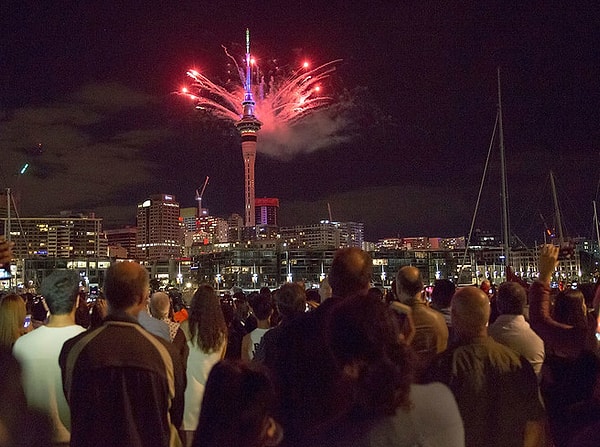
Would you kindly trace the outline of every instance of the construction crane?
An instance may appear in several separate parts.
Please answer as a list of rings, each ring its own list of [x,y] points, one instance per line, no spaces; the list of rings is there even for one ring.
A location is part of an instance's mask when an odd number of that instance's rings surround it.
[[[195,200],[198,201],[198,218],[202,217],[202,200],[203,194],[207,185],[209,181],[209,176],[206,176],[204,183],[202,187],[196,190],[196,195]]]

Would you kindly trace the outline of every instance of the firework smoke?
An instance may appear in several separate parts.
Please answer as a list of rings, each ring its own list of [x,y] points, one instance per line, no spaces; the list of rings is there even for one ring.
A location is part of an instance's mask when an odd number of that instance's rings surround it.
[[[346,126],[346,120],[339,111],[345,107],[330,95],[324,95],[323,81],[329,77],[341,60],[334,60],[310,70],[307,62],[299,68],[287,74],[272,60],[268,69],[262,70],[253,58],[251,63],[252,91],[256,103],[255,114],[262,124],[260,135],[259,151],[275,156],[289,156],[299,152],[310,152],[340,142],[343,138],[340,131]],[[226,55],[232,60],[240,79],[227,83],[227,87],[218,84],[196,70],[190,70],[186,73],[193,81],[192,87],[181,89],[181,93],[195,101],[197,109],[207,111],[220,119],[236,122],[242,117],[245,79],[243,70],[224,47]]]

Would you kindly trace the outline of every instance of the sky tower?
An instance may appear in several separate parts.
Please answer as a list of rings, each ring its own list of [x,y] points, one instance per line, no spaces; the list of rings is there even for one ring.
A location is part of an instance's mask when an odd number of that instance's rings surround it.
[[[242,144],[242,151],[244,163],[245,191],[245,227],[255,227],[255,185],[254,172],[256,152],[257,134],[261,127],[262,123],[258,120],[254,114],[255,103],[251,88],[251,68],[250,41],[249,28],[246,31],[246,69],[244,87],[243,113],[242,117],[235,125],[241,135]]]

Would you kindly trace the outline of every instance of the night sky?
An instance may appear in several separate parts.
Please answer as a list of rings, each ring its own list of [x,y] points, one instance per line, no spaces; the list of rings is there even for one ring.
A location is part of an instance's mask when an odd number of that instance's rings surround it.
[[[335,100],[332,108],[305,121],[274,143],[259,139],[256,172],[256,197],[279,197],[281,225],[311,223],[327,217],[329,202],[334,220],[364,221],[366,238],[467,235],[471,222],[496,116],[498,66],[501,70],[504,129],[512,232],[525,241],[541,241],[545,225],[554,226],[549,173],[554,170],[565,230],[568,236],[592,236],[593,200],[597,200],[600,175],[600,9],[595,2],[566,2],[562,8],[555,2],[464,2],[342,1],[150,2],[105,0],[101,2],[3,2],[0,7],[0,184],[20,193],[22,215],[35,216],[67,210],[97,212],[109,227],[135,223],[135,205],[154,193],[173,193],[183,206],[195,206],[194,190],[211,176],[202,203],[215,215],[243,214],[243,168],[239,137],[232,125],[198,113],[184,97],[174,94],[186,81],[185,72],[194,66],[215,80],[225,77],[227,60],[221,44],[242,60],[245,28],[251,29],[253,56],[293,65],[306,58],[316,65],[342,58],[326,87]],[[492,152],[475,227],[501,232],[499,157],[497,143]],[[17,175],[25,161],[31,166],[24,176]]]

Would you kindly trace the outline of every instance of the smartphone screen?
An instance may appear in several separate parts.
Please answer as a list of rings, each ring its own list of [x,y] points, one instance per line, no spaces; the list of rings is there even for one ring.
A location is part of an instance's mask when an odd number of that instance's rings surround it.
[[[28,328],[31,324],[31,315],[26,315],[23,326],[25,327],[23,328]]]
[[[3,264],[1,265],[0,266],[0,280],[4,280],[12,278],[11,277],[10,264]]]

